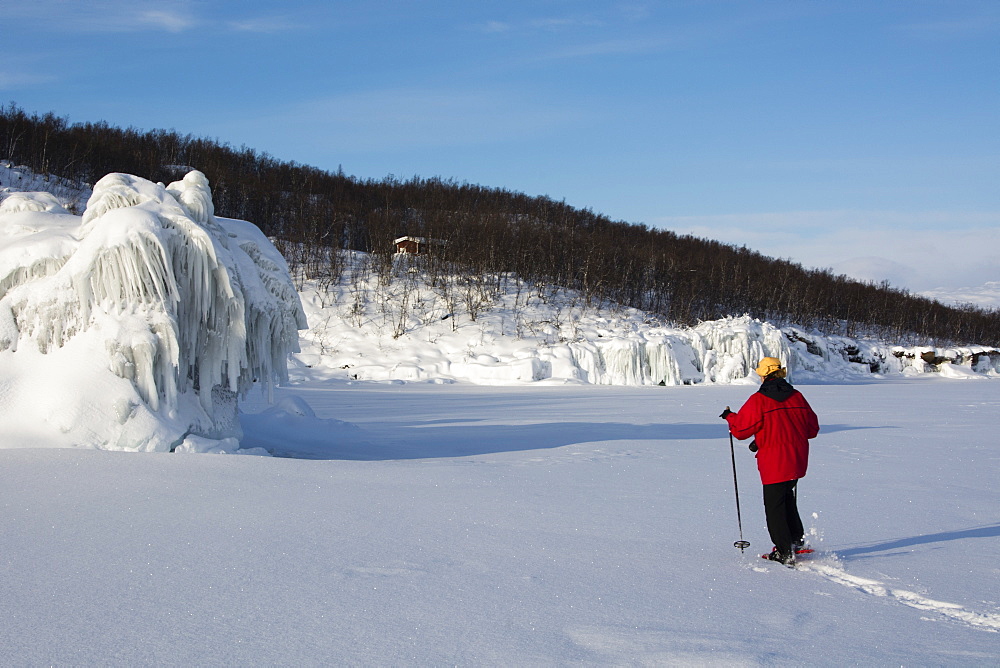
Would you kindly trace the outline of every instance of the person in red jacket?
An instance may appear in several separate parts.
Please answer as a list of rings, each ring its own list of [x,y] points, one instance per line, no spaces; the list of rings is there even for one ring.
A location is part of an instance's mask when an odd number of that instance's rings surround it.
[[[768,531],[775,547],[766,558],[789,565],[794,563],[795,551],[804,543],[804,529],[797,509],[796,490],[798,480],[806,474],[809,450],[809,439],[816,437],[819,431],[818,418],[802,394],[785,379],[786,371],[777,358],[764,357],[755,370],[762,380],[759,390],[751,396],[737,412],[733,412],[727,407],[720,417],[728,421],[731,434],[739,440],[756,437],[749,449],[756,452],[757,465],[763,485],[763,497]]]

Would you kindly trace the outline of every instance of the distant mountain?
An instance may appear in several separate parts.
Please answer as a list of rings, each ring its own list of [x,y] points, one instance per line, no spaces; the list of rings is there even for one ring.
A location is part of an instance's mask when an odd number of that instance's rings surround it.
[[[980,286],[954,289],[939,288],[922,292],[922,295],[945,304],[954,304],[958,305],[971,304],[984,308],[995,309],[1000,309],[1000,281],[990,281]]]

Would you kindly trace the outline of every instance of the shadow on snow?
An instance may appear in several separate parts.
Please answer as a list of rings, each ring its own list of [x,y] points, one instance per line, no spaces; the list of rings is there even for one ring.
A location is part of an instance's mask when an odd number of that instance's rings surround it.
[[[309,459],[364,460],[368,461],[462,457],[511,452],[553,449],[569,445],[611,441],[656,441],[726,439],[726,432],[723,426],[715,424],[650,424],[566,422],[516,425],[472,424],[470,420],[441,421],[436,420],[393,424],[389,434],[381,436],[366,428],[355,428],[347,439],[338,438],[337,434],[316,434],[287,432],[282,439],[268,437],[259,433],[244,439],[241,447],[265,447],[276,456]]]
[[[364,427],[342,422],[322,420],[312,428],[300,428],[305,425],[256,423],[243,416],[246,435],[241,444],[243,448],[262,447],[278,457],[309,459],[375,461],[465,457],[501,453],[552,449],[570,445],[619,441],[661,442],[662,446],[669,446],[669,441],[712,440],[728,447],[728,431],[722,421],[711,423],[662,423],[643,425],[612,422],[563,422],[513,425],[479,424],[487,421],[471,419],[416,420]],[[864,428],[843,425],[824,427],[825,433]]]
[[[868,558],[877,553],[904,550],[910,547],[934,543],[976,538],[993,538],[1000,537],[1000,524],[988,526],[984,526],[961,530],[940,532],[897,539],[889,541],[834,551],[837,556],[845,560],[851,560]]]

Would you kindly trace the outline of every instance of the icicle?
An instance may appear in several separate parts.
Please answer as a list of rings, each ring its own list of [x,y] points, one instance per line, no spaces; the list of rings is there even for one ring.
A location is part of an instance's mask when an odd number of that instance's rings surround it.
[[[19,337],[19,333],[16,321],[12,309],[6,304],[0,302],[0,352],[10,349],[16,351],[17,344]]]
[[[621,385],[642,385],[648,378],[648,361],[645,354],[645,347],[641,341],[629,339],[613,339],[608,342],[598,346],[606,372],[603,380],[606,384]]]
[[[723,320],[703,323],[694,328],[705,346],[702,367],[708,380],[712,382],[727,383],[750,377],[759,359],[766,356],[778,357],[786,366],[791,356],[787,342],[779,330],[771,325],[744,316],[740,318],[728,318]]]

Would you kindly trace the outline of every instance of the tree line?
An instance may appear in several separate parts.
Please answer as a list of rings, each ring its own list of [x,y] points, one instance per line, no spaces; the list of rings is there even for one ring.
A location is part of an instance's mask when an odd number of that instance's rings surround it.
[[[113,127],[104,122],[72,123],[53,114],[29,114],[13,104],[0,108],[0,156],[41,173],[92,183],[109,172],[124,172],[165,183],[196,167],[211,180],[217,215],[253,221],[284,250],[295,270],[333,282],[342,277],[338,250],[364,250],[383,263],[393,253],[393,239],[410,234],[435,240],[421,261],[432,277],[458,271],[486,297],[514,276],[541,292],[558,287],[575,289],[590,303],[614,303],[641,309],[680,325],[742,313],[773,322],[813,327],[827,334],[868,335],[893,341],[930,344],[971,343],[1000,346],[1000,311],[971,305],[948,306],[889,284],[859,281],[824,269],[809,269],[788,260],[770,258],[750,249],[618,220],[545,197],[439,178],[363,179],[277,159],[265,153],[173,131]]]

